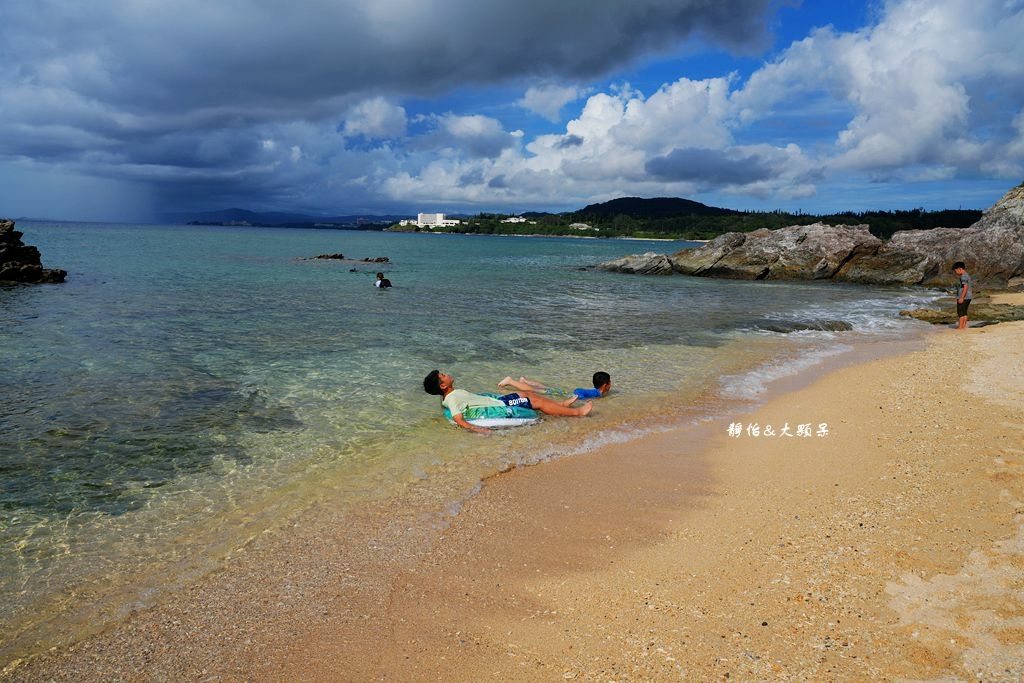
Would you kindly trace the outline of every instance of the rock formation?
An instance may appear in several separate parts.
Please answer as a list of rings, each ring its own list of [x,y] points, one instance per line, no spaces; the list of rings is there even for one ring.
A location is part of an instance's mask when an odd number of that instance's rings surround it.
[[[33,283],[63,283],[67,275],[66,271],[57,269],[43,269],[40,254],[36,247],[22,244],[22,233],[13,229],[15,225],[14,220],[0,219],[0,282]]]
[[[833,226],[817,223],[807,226],[794,226],[772,231],[764,229],[748,233],[726,233],[698,249],[677,251],[671,258],[675,270],[683,274],[742,279],[791,279],[810,280],[834,278],[854,257],[876,253],[882,242],[870,234],[867,225],[849,226]]]
[[[631,274],[654,275],[671,275],[674,271],[673,264],[667,255],[650,252],[641,255],[628,256],[601,264],[597,267],[602,269]]]
[[[971,326],[976,326],[980,322],[988,324],[1009,321],[1024,320],[1024,306],[1009,304],[973,303],[969,310],[969,315]],[[948,324],[955,325],[958,319],[953,298],[941,309],[922,308],[900,311],[901,316],[909,317],[935,324]]]
[[[342,253],[333,253],[329,254],[321,254],[305,260],[337,260],[353,262],[368,263],[389,263],[390,261],[389,257],[384,256],[376,257],[365,257],[361,259],[354,259],[348,258]]]
[[[792,279],[805,280],[828,279],[866,284],[948,286],[955,282],[951,264],[963,260],[976,282],[987,287],[1024,287],[1024,187],[1023,183],[1009,192],[976,223],[968,228],[899,231],[886,243],[868,233],[868,226],[833,226],[818,224],[722,235],[699,248],[682,250],[669,257],[653,253],[619,259],[598,265],[600,269],[637,274],[666,274],[666,258],[673,271],[688,275],[746,279]]]

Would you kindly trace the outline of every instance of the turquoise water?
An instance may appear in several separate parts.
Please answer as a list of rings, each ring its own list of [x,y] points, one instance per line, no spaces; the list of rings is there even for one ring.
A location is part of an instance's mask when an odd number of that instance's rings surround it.
[[[0,655],[47,639],[33,628],[118,588],[144,601],[170,567],[203,569],[299,507],[326,496],[355,505],[368,498],[399,495],[405,485],[445,474],[472,488],[482,477],[511,465],[571,453],[700,414],[693,399],[711,390],[743,398],[755,397],[767,379],[795,371],[817,358],[844,350],[859,337],[900,336],[909,326],[894,314],[926,294],[815,283],[749,283],[673,277],[639,277],[580,270],[581,266],[648,250],[670,253],[684,244],[609,240],[399,234],[277,229],[22,223],[26,243],[40,247],[45,265],[69,271],[65,285],[0,287],[0,624]],[[552,419],[485,440],[455,430],[442,420],[437,399],[422,393],[421,378],[434,367],[452,372],[462,388],[484,391],[506,374],[528,375],[565,388],[584,386],[595,369],[610,371],[615,388],[587,420]],[[836,320],[853,322],[856,332],[765,333],[770,323]],[[389,265],[302,260],[329,251],[356,258],[389,256]],[[372,287],[375,272],[382,269],[396,286],[388,291]]]

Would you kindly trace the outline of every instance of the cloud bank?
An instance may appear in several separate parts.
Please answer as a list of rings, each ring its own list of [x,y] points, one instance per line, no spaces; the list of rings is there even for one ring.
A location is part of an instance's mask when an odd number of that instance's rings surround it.
[[[70,207],[83,188],[102,184],[110,208],[130,206],[133,213],[239,206],[333,212],[571,207],[623,195],[730,196],[743,201],[781,202],[813,196],[831,185],[980,177],[1011,185],[1024,175],[1024,4],[1019,0],[891,0],[873,24],[848,33],[825,26],[771,55],[757,68],[705,78],[669,75],[649,94],[614,79],[617,73],[670,56],[688,44],[760,55],[768,46],[769,0],[588,2],[574,0],[494,2],[396,0],[235,3],[106,0],[80,5],[60,0],[10,0],[0,5],[0,187],[20,188],[18,196],[0,189],[0,204],[41,193],[48,181]],[[480,91],[508,98],[454,111],[451,96]]]

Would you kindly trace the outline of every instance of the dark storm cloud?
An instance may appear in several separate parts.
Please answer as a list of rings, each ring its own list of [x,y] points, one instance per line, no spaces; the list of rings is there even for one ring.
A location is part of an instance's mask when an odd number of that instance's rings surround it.
[[[457,183],[459,187],[465,187],[483,184],[484,178],[482,171],[476,170],[468,173],[464,174],[458,179]]]
[[[279,120],[327,113],[348,100],[376,93],[435,95],[455,87],[539,75],[578,79],[603,74],[643,54],[665,49],[696,31],[734,49],[752,48],[763,40],[767,0],[704,0],[562,1],[398,0],[301,0],[289,3],[152,2],[133,4],[110,0],[82,3],[7,0],[0,13],[0,84],[27,86],[19,98],[55,92],[76,100],[64,119],[69,125],[127,136],[176,128],[222,128],[247,120]]]
[[[582,145],[584,141],[583,137],[573,134],[568,134],[556,143],[555,147],[558,149],[564,149],[574,147],[578,147]]]
[[[705,186],[744,185],[776,176],[775,167],[769,161],[757,156],[736,157],[720,150],[691,148],[674,150],[667,155],[650,159],[646,164],[646,172],[659,179],[675,182],[689,181]]]
[[[84,4],[60,0],[6,0],[0,4],[0,157],[63,167],[77,162],[77,172],[150,180],[155,167],[161,167],[159,191],[176,199],[195,187],[195,169],[222,169],[227,183],[266,182],[245,169],[260,156],[259,140],[269,127],[304,122],[338,122],[349,108],[371,97],[439,96],[458,88],[543,79],[572,81],[606,75],[625,64],[672,49],[693,34],[739,53],[765,47],[768,0],[519,0],[309,0],[226,3],[192,0],[95,0]],[[500,133],[463,134],[456,130],[447,140],[473,158],[493,157],[518,142]],[[182,192],[170,192],[175,171],[180,172]],[[196,189],[214,197],[216,183]],[[266,196],[257,186],[252,196]]]

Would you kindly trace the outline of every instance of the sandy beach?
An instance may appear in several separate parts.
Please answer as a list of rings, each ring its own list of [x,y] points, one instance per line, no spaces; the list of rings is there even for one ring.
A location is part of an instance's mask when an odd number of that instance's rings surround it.
[[[1024,674],[1024,323],[1006,323],[958,333],[950,330],[928,336],[920,350],[834,370],[803,387],[777,395],[751,413],[494,476],[456,515],[427,520],[379,508],[341,515],[325,500],[230,558],[223,569],[75,644],[8,664],[3,677],[12,680],[353,680],[424,681],[539,680],[1020,680]],[[793,436],[765,436],[768,424],[779,433],[786,424]]]
[[[998,292],[988,295],[992,303],[1001,304],[1024,305],[1024,292]]]

